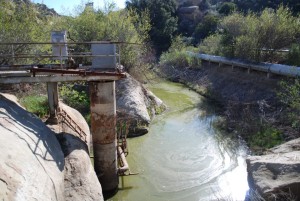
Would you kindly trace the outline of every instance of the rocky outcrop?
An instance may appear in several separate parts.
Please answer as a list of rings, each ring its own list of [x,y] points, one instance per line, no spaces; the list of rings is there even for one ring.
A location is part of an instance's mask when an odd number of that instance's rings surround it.
[[[293,140],[269,150],[269,152],[267,155],[259,156],[251,156],[246,159],[247,164],[248,178],[249,184],[252,190],[256,191],[268,200],[285,200],[292,197],[300,201],[300,137],[299,139]]]
[[[91,162],[89,154],[90,138],[90,132],[89,127],[83,116],[76,110],[60,102],[59,105],[60,109],[64,111],[66,115],[61,115],[59,118],[61,122],[57,125],[47,125],[55,132],[56,132],[64,154],[65,160],[65,166],[64,168],[65,172],[64,176],[65,192],[64,191],[66,201],[79,201],[83,200],[88,201],[99,200],[99,201],[103,200],[102,189]],[[82,131],[76,129],[76,127],[80,127]],[[72,119],[71,121],[68,119]],[[81,132],[81,134],[77,133]]]
[[[95,200],[99,201],[103,200],[102,189],[93,167],[91,163],[87,146],[82,140],[75,136],[71,134],[67,134],[59,134],[58,138],[61,144],[65,158],[65,173],[64,177],[65,183],[65,201],[80,201],[84,200],[87,201],[91,201]]]
[[[7,94],[0,94],[0,199],[5,201],[12,200],[59,200],[67,200],[73,201],[80,200],[103,200],[101,185],[98,180],[90,160],[88,146],[84,141],[89,142],[89,127],[80,113],[73,109],[61,103],[60,106],[66,113],[68,117],[73,119],[72,122],[60,118],[61,122],[59,125],[50,125],[51,129],[57,132],[51,131],[38,117],[28,112],[17,103],[17,97]],[[79,126],[88,136],[82,138],[76,131],[74,123]],[[58,134],[56,139],[56,133]]]
[[[60,117],[61,121],[60,128],[61,129],[60,132],[71,134],[78,137],[79,138],[88,145],[88,150],[90,150],[90,145],[91,139],[89,126],[84,118],[81,114],[81,113],[76,110],[77,109],[72,108],[65,104],[61,102],[59,102],[59,107],[64,111],[65,111],[74,124],[73,124],[65,119],[68,117],[62,118],[64,117]],[[82,133],[80,134],[79,135],[78,130],[76,130],[76,125],[81,128]]]
[[[116,89],[117,99],[117,106],[118,120],[119,124],[127,124],[129,131],[129,137],[137,136],[142,135],[147,133],[149,124],[153,115],[157,114],[165,110],[165,106],[161,100],[144,87],[136,80],[132,76],[128,75],[126,79],[118,80]]]
[[[0,94],[0,196],[1,200],[60,200],[64,200],[64,157],[59,144],[54,134],[39,118],[20,107],[14,102],[9,100]]]

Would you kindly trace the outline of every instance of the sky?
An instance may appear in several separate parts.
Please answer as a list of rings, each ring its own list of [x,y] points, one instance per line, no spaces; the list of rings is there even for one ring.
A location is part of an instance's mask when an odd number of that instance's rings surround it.
[[[30,0],[34,3],[42,3],[46,5],[47,5],[48,8],[54,8],[54,10],[60,14],[69,14],[65,12],[72,12],[72,11],[76,6],[87,3],[88,2],[94,2],[94,8],[104,8],[105,1],[106,2],[114,2],[118,8],[124,8],[125,6],[125,0]]]

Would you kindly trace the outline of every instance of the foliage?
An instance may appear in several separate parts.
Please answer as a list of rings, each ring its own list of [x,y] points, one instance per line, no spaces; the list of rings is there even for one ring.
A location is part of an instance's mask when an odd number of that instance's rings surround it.
[[[223,35],[223,39],[221,43],[223,50],[223,54],[254,61],[264,61],[275,62],[279,60],[276,53],[280,49],[289,47],[294,41],[295,43],[299,30],[299,20],[295,17],[293,17],[289,9],[282,6],[275,11],[270,9],[266,9],[259,15],[250,13],[245,16],[238,13],[234,13],[226,17],[221,21],[220,26]]]
[[[190,55],[187,51],[190,50],[190,51],[194,49],[193,47],[188,46],[184,43],[182,38],[179,36],[172,41],[172,44],[168,51],[163,53],[160,58],[160,65],[168,65],[176,67],[196,67],[200,65],[201,63],[200,59],[197,58]]]
[[[227,15],[226,16],[232,13],[236,10],[236,4],[235,4],[231,2],[224,2],[224,4],[223,2],[219,8],[218,7],[218,12],[223,15]]]
[[[174,34],[177,29],[176,5],[174,0],[127,0],[126,3],[126,8],[130,10],[131,9],[135,10],[140,16],[143,12],[147,11],[149,12],[151,28],[148,32],[152,43],[156,52],[158,56],[164,51],[165,51],[169,48]]]
[[[108,40],[113,41],[118,41],[130,43],[135,43],[140,45],[120,44],[121,62],[128,70],[134,67],[140,66],[140,60],[147,50],[145,44],[149,38],[148,33],[150,29],[150,23],[149,14],[146,12],[142,12],[138,15],[134,10],[126,9],[115,11],[112,3],[111,5],[107,5],[105,10],[96,10],[91,7],[86,7],[82,5],[77,7],[77,15],[73,17],[68,16],[56,18],[53,21],[52,26],[54,30],[67,30],[69,34],[69,38],[73,41],[104,41]],[[73,48],[75,52],[89,51],[89,45],[77,45]],[[90,60],[81,60],[77,63],[90,63]]]
[[[275,0],[267,0],[269,1],[263,0],[233,0],[233,1],[237,6],[239,9],[245,13],[250,12],[248,11],[256,12],[260,12],[267,8],[277,9],[278,7],[282,6],[282,5],[290,8],[294,14],[296,14],[300,12],[300,4],[298,0],[287,0],[283,1]]]
[[[34,95],[29,95],[31,96],[26,96],[21,98],[20,100],[20,104],[25,107],[28,111],[35,114],[39,117],[41,118],[47,115],[49,111],[48,104],[48,100],[46,96]]]
[[[300,45],[298,44],[292,44],[292,45],[288,54],[288,58],[287,62],[289,65],[296,66],[300,66]]]
[[[66,104],[78,110],[82,113],[87,113],[88,110],[89,112],[89,108],[90,102],[89,97],[86,91],[84,90],[76,90],[73,84],[65,84],[60,87],[60,92],[59,90],[60,96]]]
[[[221,48],[221,43],[222,35],[218,34],[214,34],[205,38],[199,46],[199,51],[206,54],[217,55],[221,56],[221,51],[220,46]]]
[[[293,128],[300,128],[299,117],[300,119],[300,81],[298,77],[297,79],[288,81],[281,81],[280,84],[280,89],[277,95],[280,101],[284,104],[289,108],[288,113],[286,120]]]
[[[0,1],[0,24],[1,22],[0,31],[0,42],[38,42],[43,41],[50,36],[45,34],[50,33],[48,30],[48,18],[41,19],[39,14],[36,8],[33,4],[26,4],[22,2],[16,3],[12,1]],[[12,54],[12,48],[16,55],[21,52],[24,53],[34,53],[38,51],[44,51],[46,47],[42,48],[23,44],[14,47],[1,45],[0,48],[0,54]],[[22,61],[21,59],[13,61],[6,58],[0,58],[0,64],[12,64],[14,61],[14,64],[19,64],[25,61],[24,58]]]
[[[268,149],[280,144],[283,142],[283,138],[281,132],[275,129],[270,127],[265,127],[267,128],[264,128],[260,131],[254,135],[251,136],[250,143],[250,147],[254,148],[257,147]]]
[[[209,14],[205,16],[202,22],[197,25],[195,30],[194,35],[195,43],[197,43],[201,40],[212,34],[216,32],[217,28],[217,26],[219,19],[214,15]]]

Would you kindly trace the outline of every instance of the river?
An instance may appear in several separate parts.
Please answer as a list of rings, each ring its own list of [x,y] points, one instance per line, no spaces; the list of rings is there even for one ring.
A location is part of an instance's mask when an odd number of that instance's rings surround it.
[[[151,90],[168,105],[168,110],[161,115],[156,116],[150,127],[150,132],[146,135],[128,140],[129,152],[127,159],[129,163],[131,172],[140,174],[137,175],[120,178],[119,192],[108,200],[115,201],[187,201],[212,200],[244,200],[248,189],[245,159],[247,152],[246,146],[241,142],[232,140],[213,127],[213,123],[218,117],[211,108],[207,107],[204,100],[201,96],[179,84],[168,82],[164,82],[157,84],[148,86]]]

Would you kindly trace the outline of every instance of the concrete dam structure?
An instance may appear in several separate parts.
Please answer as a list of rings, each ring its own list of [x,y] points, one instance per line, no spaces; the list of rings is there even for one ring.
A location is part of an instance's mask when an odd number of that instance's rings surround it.
[[[98,178],[102,186],[103,192],[110,192],[114,191],[118,188],[119,178],[118,180],[119,172],[123,173],[129,169],[125,157],[120,157],[124,165],[118,168],[118,152],[123,153],[122,147],[119,146],[117,140],[116,117],[115,81],[123,78],[126,76],[122,69],[118,69],[120,62],[120,49],[119,42],[100,41],[72,43],[67,43],[67,35],[66,31],[56,31],[51,33],[51,42],[25,43],[1,43],[0,45],[12,49],[11,54],[2,54],[0,57],[10,61],[5,65],[0,65],[0,84],[7,84],[30,83],[47,83],[47,88],[50,116],[47,121],[53,124],[58,124],[61,116],[68,119],[78,133],[81,139],[87,143],[85,136],[90,134],[82,132],[79,126],[75,125],[70,118],[66,117],[65,113],[59,106],[58,82],[65,82],[84,81],[88,82],[90,98],[91,122],[91,127],[94,157],[94,167]],[[23,45],[30,46],[41,46],[52,45],[51,52],[35,54],[26,53],[22,54],[18,53],[14,53],[14,49]],[[80,45],[85,47],[89,47],[90,51],[86,52],[70,53],[69,46]],[[45,63],[24,64],[24,61],[33,61],[37,58],[44,60],[51,61],[51,64]],[[74,60],[88,62],[77,63]]]

